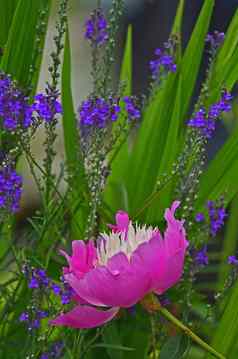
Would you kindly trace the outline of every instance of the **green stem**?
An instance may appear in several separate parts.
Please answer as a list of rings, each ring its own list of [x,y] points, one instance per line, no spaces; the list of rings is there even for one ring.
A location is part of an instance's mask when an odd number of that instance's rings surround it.
[[[224,355],[219,353],[204,341],[194,333],[193,333],[191,329],[186,326],[173,315],[166,309],[162,307],[160,309],[161,314],[167,319],[180,329],[188,336],[194,341],[208,352],[212,354],[215,357],[221,359],[226,359]]]

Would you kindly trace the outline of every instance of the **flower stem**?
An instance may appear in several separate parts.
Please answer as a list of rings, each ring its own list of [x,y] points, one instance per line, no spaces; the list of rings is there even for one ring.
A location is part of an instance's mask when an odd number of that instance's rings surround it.
[[[193,333],[191,329],[186,326],[172,314],[166,309],[164,307],[160,307],[160,311],[162,315],[180,329],[188,336],[194,341],[208,352],[212,354],[215,357],[221,359],[226,359],[224,355],[220,353],[219,353],[204,341],[194,333]]]

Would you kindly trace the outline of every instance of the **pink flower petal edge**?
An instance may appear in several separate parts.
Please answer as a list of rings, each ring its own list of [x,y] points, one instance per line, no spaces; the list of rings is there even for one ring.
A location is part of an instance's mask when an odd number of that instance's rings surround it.
[[[114,318],[118,312],[120,308],[112,308],[108,310],[99,310],[93,307],[88,306],[84,306],[78,305],[70,311],[64,314],[59,315],[56,319],[50,321],[50,324],[56,326],[64,326],[81,329],[91,328],[103,325]]]

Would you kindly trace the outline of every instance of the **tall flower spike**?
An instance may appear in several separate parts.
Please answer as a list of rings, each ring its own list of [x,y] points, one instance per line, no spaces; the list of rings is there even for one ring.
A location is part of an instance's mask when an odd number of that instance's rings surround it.
[[[231,109],[231,104],[232,96],[227,90],[223,90],[222,93],[220,100],[216,103],[210,106],[210,107],[207,112],[206,112],[204,108],[200,108],[194,115],[187,123],[188,126],[199,130],[202,136],[206,138],[211,138],[215,130],[216,126],[216,120],[218,120],[223,112],[229,112]]]
[[[173,52],[173,49],[175,45],[174,41],[168,41],[168,42],[164,44],[164,49],[159,48],[155,50],[155,54],[156,58],[149,63],[150,69],[152,74],[152,78],[155,80],[160,80],[161,75],[164,73],[166,74],[170,72],[176,72],[177,67],[175,63],[175,61],[173,55],[168,52],[171,51]]]
[[[4,129],[9,132],[13,132],[17,130],[17,128],[21,128],[25,129],[31,126],[34,121],[33,113],[33,109],[29,103],[29,99],[16,85],[9,75],[7,75],[0,71],[0,118],[2,118],[3,124]]]
[[[106,102],[106,100],[102,98],[97,98],[95,99],[90,99],[83,101],[83,102],[79,109],[80,121],[80,125],[85,126],[91,126],[95,127],[102,128],[106,127],[106,125],[116,121],[120,112],[120,108],[118,104],[118,99],[109,98]]]
[[[107,27],[108,26],[107,21],[101,9],[100,8],[93,11],[89,19],[86,21],[85,26],[85,38],[90,41],[94,44],[98,45],[102,45],[108,40],[108,36]]]
[[[101,233],[102,240],[96,249],[91,241],[87,244],[82,241],[74,241],[72,258],[64,253],[69,263],[69,268],[64,271],[64,276],[69,285],[74,289],[77,295],[75,299],[77,304],[70,312],[60,315],[55,319],[51,321],[51,325],[61,325],[76,328],[89,328],[99,326],[111,320],[118,312],[120,308],[130,308],[150,293],[162,294],[180,280],[183,272],[184,258],[188,244],[182,221],[175,219],[174,214],[179,202],[175,201],[170,209],[166,209],[165,218],[167,222],[167,228],[164,234],[164,240],[157,228],[135,226],[129,221],[126,212],[119,212],[116,217],[117,223],[110,234]]]
[[[22,192],[22,177],[16,173],[16,172],[13,168],[9,166],[5,166],[0,169],[0,208],[4,209],[10,212],[14,213],[18,211]]]

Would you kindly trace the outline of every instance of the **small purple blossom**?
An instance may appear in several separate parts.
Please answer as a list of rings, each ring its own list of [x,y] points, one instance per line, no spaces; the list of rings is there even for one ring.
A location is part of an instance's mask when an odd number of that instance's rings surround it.
[[[196,222],[201,223],[199,222],[204,222],[205,218],[204,214],[202,213],[197,213],[195,217]]]
[[[120,112],[120,107],[118,104],[118,100],[111,98],[107,101],[102,98],[97,98],[95,99],[88,99],[83,102],[79,109],[80,121],[80,125],[87,126],[92,126],[100,128],[104,128],[108,124],[117,120]]]
[[[21,322],[25,322],[29,320],[29,314],[26,312],[24,312],[20,315],[19,320]]]
[[[221,229],[224,224],[224,221],[227,216],[227,214],[224,207],[217,207],[213,201],[208,201],[207,204],[208,211],[210,222],[210,232],[213,237],[217,234],[217,232]]]
[[[125,103],[126,111],[130,120],[138,120],[140,118],[141,114],[139,110],[136,106],[134,98],[126,96],[123,99]]]
[[[56,114],[62,114],[63,111],[60,103],[57,99],[56,95],[52,96],[48,94],[44,94],[40,93],[35,96],[34,101],[32,108],[37,115],[43,120],[48,123],[55,119]]]
[[[200,108],[194,115],[187,123],[188,126],[191,127],[199,129],[202,135],[206,138],[211,138],[213,133],[214,133],[216,126],[216,120],[220,118],[221,114],[224,112],[229,112],[231,109],[231,104],[232,96],[228,91],[224,90],[222,93],[221,99],[216,103],[210,106],[210,107],[207,112],[204,108]]]
[[[14,169],[10,166],[5,166],[0,169],[0,209],[2,208],[10,212],[14,213],[18,211],[21,197],[22,193],[22,177],[16,173],[15,169]]]
[[[237,260],[236,256],[232,255],[234,256],[229,256],[228,259],[228,264],[229,264],[233,265],[238,266],[238,258]]]
[[[64,343],[61,341],[59,341],[52,345],[49,352],[43,353],[41,354],[40,359],[61,358],[59,357],[61,357],[64,346]]]
[[[109,37],[108,38],[107,25],[108,27],[107,21],[101,9],[100,8],[95,10],[91,14],[90,18],[86,21],[85,26],[85,38],[93,43],[93,44],[98,45],[102,45],[107,41]]]
[[[56,295],[60,295],[61,291],[61,287],[58,285],[54,283],[51,285],[51,288],[54,294]]]
[[[174,56],[169,53],[169,52],[173,47],[174,45],[170,42],[168,42],[164,44],[164,50],[163,50],[159,48],[155,50],[155,54],[156,58],[149,63],[149,64],[153,79],[156,80],[160,79],[160,78],[163,73],[176,72],[177,67],[175,63]]]
[[[209,262],[207,252],[207,246],[205,246],[199,251],[197,251],[194,257],[195,262],[197,266],[202,267],[206,266],[207,264],[208,266],[208,260]]]
[[[16,83],[12,80],[10,76],[0,71],[0,118],[2,118],[3,127],[6,131],[13,132],[19,127],[25,129],[30,127],[35,120],[33,116],[33,110],[29,102],[29,98],[18,88],[17,89]]]
[[[210,44],[210,45],[213,50],[217,50],[223,43],[225,38],[225,34],[223,32],[215,31],[213,33],[209,33],[206,38],[206,42]]]

